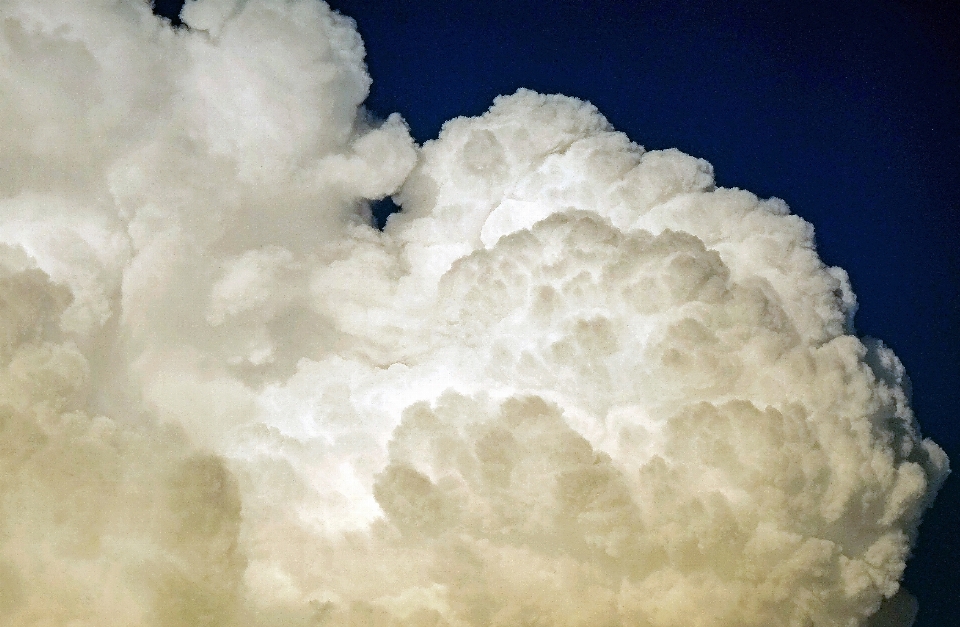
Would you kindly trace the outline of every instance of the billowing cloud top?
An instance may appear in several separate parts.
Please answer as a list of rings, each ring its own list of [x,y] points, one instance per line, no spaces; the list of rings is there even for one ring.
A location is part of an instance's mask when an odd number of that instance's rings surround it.
[[[195,0],[184,8],[185,29],[173,30],[138,0],[0,0],[0,626],[186,626],[712,627],[908,625],[916,608],[898,584],[921,515],[948,470],[944,453],[917,433],[902,365],[888,348],[853,333],[855,302],[845,273],[818,260],[811,227],[779,201],[715,186],[710,164],[673,150],[644,152],[582,100],[523,91],[497,99],[485,115],[448,121],[438,139],[416,147],[399,115],[376,121],[361,106],[370,84],[354,24],[317,0]],[[391,195],[402,207],[381,232],[369,226],[369,201]]]

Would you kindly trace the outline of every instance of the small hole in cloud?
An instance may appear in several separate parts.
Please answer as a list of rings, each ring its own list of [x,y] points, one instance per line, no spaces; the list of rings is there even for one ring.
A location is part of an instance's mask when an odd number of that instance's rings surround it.
[[[185,3],[185,0],[152,0],[153,12],[155,15],[169,19],[174,27],[181,27],[185,26],[180,17],[180,13]]]
[[[396,205],[392,198],[388,197],[383,199],[371,202],[371,211],[375,225],[379,230],[383,230],[388,219],[391,214],[401,211],[400,207]]]

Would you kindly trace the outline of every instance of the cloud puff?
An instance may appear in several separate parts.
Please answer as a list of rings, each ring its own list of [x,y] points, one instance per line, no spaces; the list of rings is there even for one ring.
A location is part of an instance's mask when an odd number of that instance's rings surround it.
[[[377,121],[361,107],[370,83],[354,24],[316,0],[194,0],[183,9],[187,29],[173,30],[137,1],[0,2],[0,369],[0,625],[429,625],[672,626],[863,625],[908,625],[917,608],[898,584],[921,516],[948,471],[945,454],[917,431],[903,366],[883,343],[854,335],[855,301],[845,273],[818,260],[811,227],[778,200],[716,187],[710,164],[673,150],[648,152],[614,129],[588,102],[524,91],[497,99],[487,114],[448,121],[438,139],[417,148],[398,115]],[[402,207],[381,233],[369,225],[369,202],[391,194]]]

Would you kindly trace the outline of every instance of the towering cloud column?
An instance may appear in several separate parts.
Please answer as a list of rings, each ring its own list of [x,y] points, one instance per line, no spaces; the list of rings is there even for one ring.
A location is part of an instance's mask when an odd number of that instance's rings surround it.
[[[317,0],[195,0],[184,8],[185,29],[173,30],[139,0],[0,0],[0,625],[305,627],[318,625],[723,627],[908,625],[914,608],[898,583],[922,513],[948,471],[945,454],[917,431],[903,368],[889,348],[854,334],[855,301],[845,273],[818,260],[811,227],[779,201],[715,186],[710,164],[673,150],[647,152],[613,129],[588,102],[524,91],[497,99],[485,115],[448,121],[438,139],[418,148],[398,115],[377,121],[361,107],[370,83],[355,25]],[[402,207],[381,232],[369,225],[369,202],[391,194]]]

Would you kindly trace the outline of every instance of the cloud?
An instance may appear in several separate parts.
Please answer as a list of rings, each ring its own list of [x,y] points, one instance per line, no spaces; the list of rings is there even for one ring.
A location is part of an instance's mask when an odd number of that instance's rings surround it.
[[[580,99],[524,91],[498,98],[484,116],[450,120],[437,139],[418,148],[398,115],[379,121],[361,107],[370,84],[354,23],[316,0],[191,1],[182,12],[187,29],[173,30],[138,0],[35,3],[6,0],[0,6],[0,507],[0,625],[196,626],[417,625],[681,626],[866,625],[909,625],[917,605],[898,585],[921,516],[948,471],[945,453],[918,434],[903,366],[883,343],[854,335],[855,300],[845,273],[818,260],[811,227],[778,201],[715,186],[711,164],[673,150],[644,151]],[[381,232],[369,225],[369,203],[391,194],[402,207]]]

